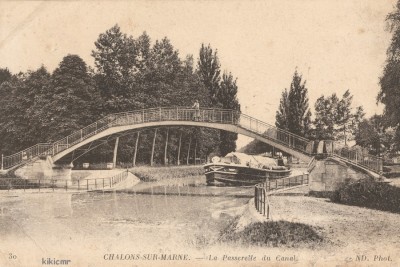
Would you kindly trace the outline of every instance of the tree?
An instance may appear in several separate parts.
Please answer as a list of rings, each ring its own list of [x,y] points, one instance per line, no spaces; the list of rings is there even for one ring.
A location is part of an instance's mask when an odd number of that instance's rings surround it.
[[[336,94],[332,94],[332,96],[325,98],[325,95],[318,98],[315,104],[315,115],[316,117],[314,121],[315,129],[315,134],[317,139],[334,139],[335,111],[338,101]]]
[[[3,145],[1,145],[3,152],[14,152],[33,145],[44,140],[40,130],[41,126],[41,122],[40,117],[35,117],[37,110],[35,109],[36,103],[41,102],[48,87],[50,75],[44,67],[42,67],[35,71],[30,71],[13,76],[0,85],[0,133]],[[47,105],[41,105],[39,109],[45,109]]]
[[[353,136],[354,136],[356,130],[359,123],[363,118],[364,114],[362,106],[357,107],[355,112],[352,112],[352,96],[349,90],[346,90],[341,99],[337,97],[336,93],[334,93],[328,97],[322,96],[318,98],[315,104],[315,115],[316,117],[314,121],[315,129],[315,134],[317,139],[332,139],[339,140],[343,139],[346,146],[347,140]]]
[[[42,126],[43,134],[47,137],[47,141],[55,140],[83,127],[88,125],[93,122],[100,116],[101,104],[100,96],[95,87],[94,81],[88,72],[86,63],[77,55],[68,55],[60,62],[59,66],[53,73],[51,77],[50,88],[47,94],[47,98],[42,102],[47,102],[46,107],[41,109],[38,115],[42,120]]]
[[[396,129],[396,136],[400,136],[400,114],[400,81],[398,77],[400,76],[400,1],[398,1],[396,5],[396,9],[387,15],[386,20],[388,24],[388,28],[392,35],[391,43],[387,51],[386,65],[384,68],[382,77],[380,77],[380,90],[377,97],[377,101],[384,104],[384,116],[390,125]],[[396,146],[400,146],[400,141],[396,137],[394,140]]]
[[[0,85],[4,82],[10,80],[12,76],[11,72],[7,69],[9,68],[2,69],[4,68],[0,68]]]
[[[218,93],[218,102],[222,104],[222,109],[229,109],[234,110],[240,112],[240,105],[237,98],[237,93],[238,89],[236,79],[234,79],[231,73],[224,73],[222,79],[220,86],[220,89]],[[219,147],[221,155],[225,155],[228,153],[236,150],[236,141],[238,137],[238,134],[225,131],[220,131],[220,143]]]
[[[311,117],[311,111],[309,110],[308,97],[308,90],[305,85],[306,81],[302,82],[302,76],[298,74],[297,69],[293,76],[289,91],[286,88],[283,92],[279,108],[276,114],[276,127],[286,129],[291,132],[298,135],[305,136],[307,135],[310,129]]]
[[[289,106],[288,92],[286,88],[282,93],[278,110],[276,113],[276,120],[275,124],[278,128],[287,130],[289,129],[288,122],[289,112],[290,104]]]
[[[209,90],[210,94],[211,102],[214,107],[218,104],[218,95],[220,80],[221,80],[220,73],[220,65],[219,60],[217,55],[217,51],[214,52],[209,44],[207,47],[202,44],[200,51],[198,63],[198,70],[201,78],[206,88]]]
[[[395,138],[395,132],[393,128],[388,126],[385,120],[383,115],[375,115],[370,118],[362,120],[359,125],[358,130],[355,137],[356,144],[369,149],[370,153],[377,155],[381,155],[381,153],[388,152],[392,149],[392,145]]]
[[[113,95],[116,96],[126,96],[127,92],[126,88],[129,80],[134,72],[136,71],[135,64],[136,55],[135,54],[135,45],[132,37],[127,37],[127,35],[122,33],[118,25],[115,25],[105,32],[99,35],[99,37],[95,43],[96,49],[92,51],[92,55],[94,58],[98,74],[97,79],[99,88],[103,94],[109,97]]]

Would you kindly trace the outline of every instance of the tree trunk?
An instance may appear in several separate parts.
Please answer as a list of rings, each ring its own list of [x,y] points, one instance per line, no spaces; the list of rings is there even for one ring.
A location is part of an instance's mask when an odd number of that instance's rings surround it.
[[[167,127],[166,140],[165,144],[164,159],[164,165],[167,165],[168,161],[167,156],[168,140],[169,136],[169,130]]]
[[[113,168],[117,167],[116,166],[117,154],[119,141],[119,137],[117,137],[115,143],[113,157]]]
[[[196,139],[194,154],[194,165],[196,165],[197,150],[197,141]]]
[[[188,146],[187,160],[187,165],[189,165],[189,163],[190,149],[192,140],[190,136],[189,148]]]
[[[182,132],[180,133],[179,142],[178,153],[177,160],[177,164],[179,167],[180,163],[180,160],[181,146]]]
[[[140,130],[138,133],[137,131],[137,135],[135,144],[135,148],[133,160],[133,167],[137,166],[136,165],[136,161],[137,153],[138,143],[140,134]]]

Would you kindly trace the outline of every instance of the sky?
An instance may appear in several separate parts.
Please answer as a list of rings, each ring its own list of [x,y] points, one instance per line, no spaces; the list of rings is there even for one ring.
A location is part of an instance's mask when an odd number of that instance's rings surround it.
[[[192,54],[196,60],[202,43],[209,44],[218,51],[222,69],[236,76],[239,89],[238,98],[242,108],[242,112],[274,125],[275,117],[282,91],[289,87],[295,69],[302,74],[308,89],[311,109],[313,113],[315,100],[322,95],[343,94],[348,88],[354,96],[354,107],[362,105],[368,116],[381,113],[383,107],[376,104],[376,97],[379,90],[379,78],[382,74],[391,35],[387,30],[386,15],[394,9],[395,0],[280,0],[258,1],[174,1],[48,1],[44,2],[0,1],[0,68],[8,67],[13,74],[21,71],[34,70],[43,65],[52,72],[66,54],[76,54],[83,58],[89,66],[95,66],[90,54],[99,35],[117,23],[123,32],[134,37],[146,31],[154,41],[167,35],[183,60],[187,54]],[[240,136],[238,147],[250,140]]]

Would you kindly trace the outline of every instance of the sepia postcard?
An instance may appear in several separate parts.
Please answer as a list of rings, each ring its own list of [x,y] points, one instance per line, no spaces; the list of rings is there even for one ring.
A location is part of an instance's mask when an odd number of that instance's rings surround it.
[[[183,1],[0,1],[0,266],[294,266],[400,266],[400,89],[400,0],[347,0]]]

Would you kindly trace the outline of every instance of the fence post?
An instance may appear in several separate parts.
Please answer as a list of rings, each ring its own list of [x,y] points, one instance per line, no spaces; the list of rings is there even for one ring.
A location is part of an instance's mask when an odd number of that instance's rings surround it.
[[[40,193],[40,188],[41,180],[39,178],[38,182],[39,180],[39,191]]]
[[[257,212],[260,212],[260,194],[258,186],[257,189]]]
[[[159,111],[160,118],[159,121],[163,120],[162,119],[162,110],[160,106]]]
[[[3,170],[4,159],[4,155],[2,153],[1,155],[1,170]]]
[[[265,212],[266,198],[266,192],[267,191],[263,190],[263,214],[265,217]]]
[[[257,210],[257,188],[255,185],[255,193],[254,191],[255,198],[254,203],[255,201],[255,207]]]
[[[68,189],[68,181],[66,179],[66,192]]]
[[[89,189],[88,182],[88,178],[86,181],[87,181],[87,192]]]

